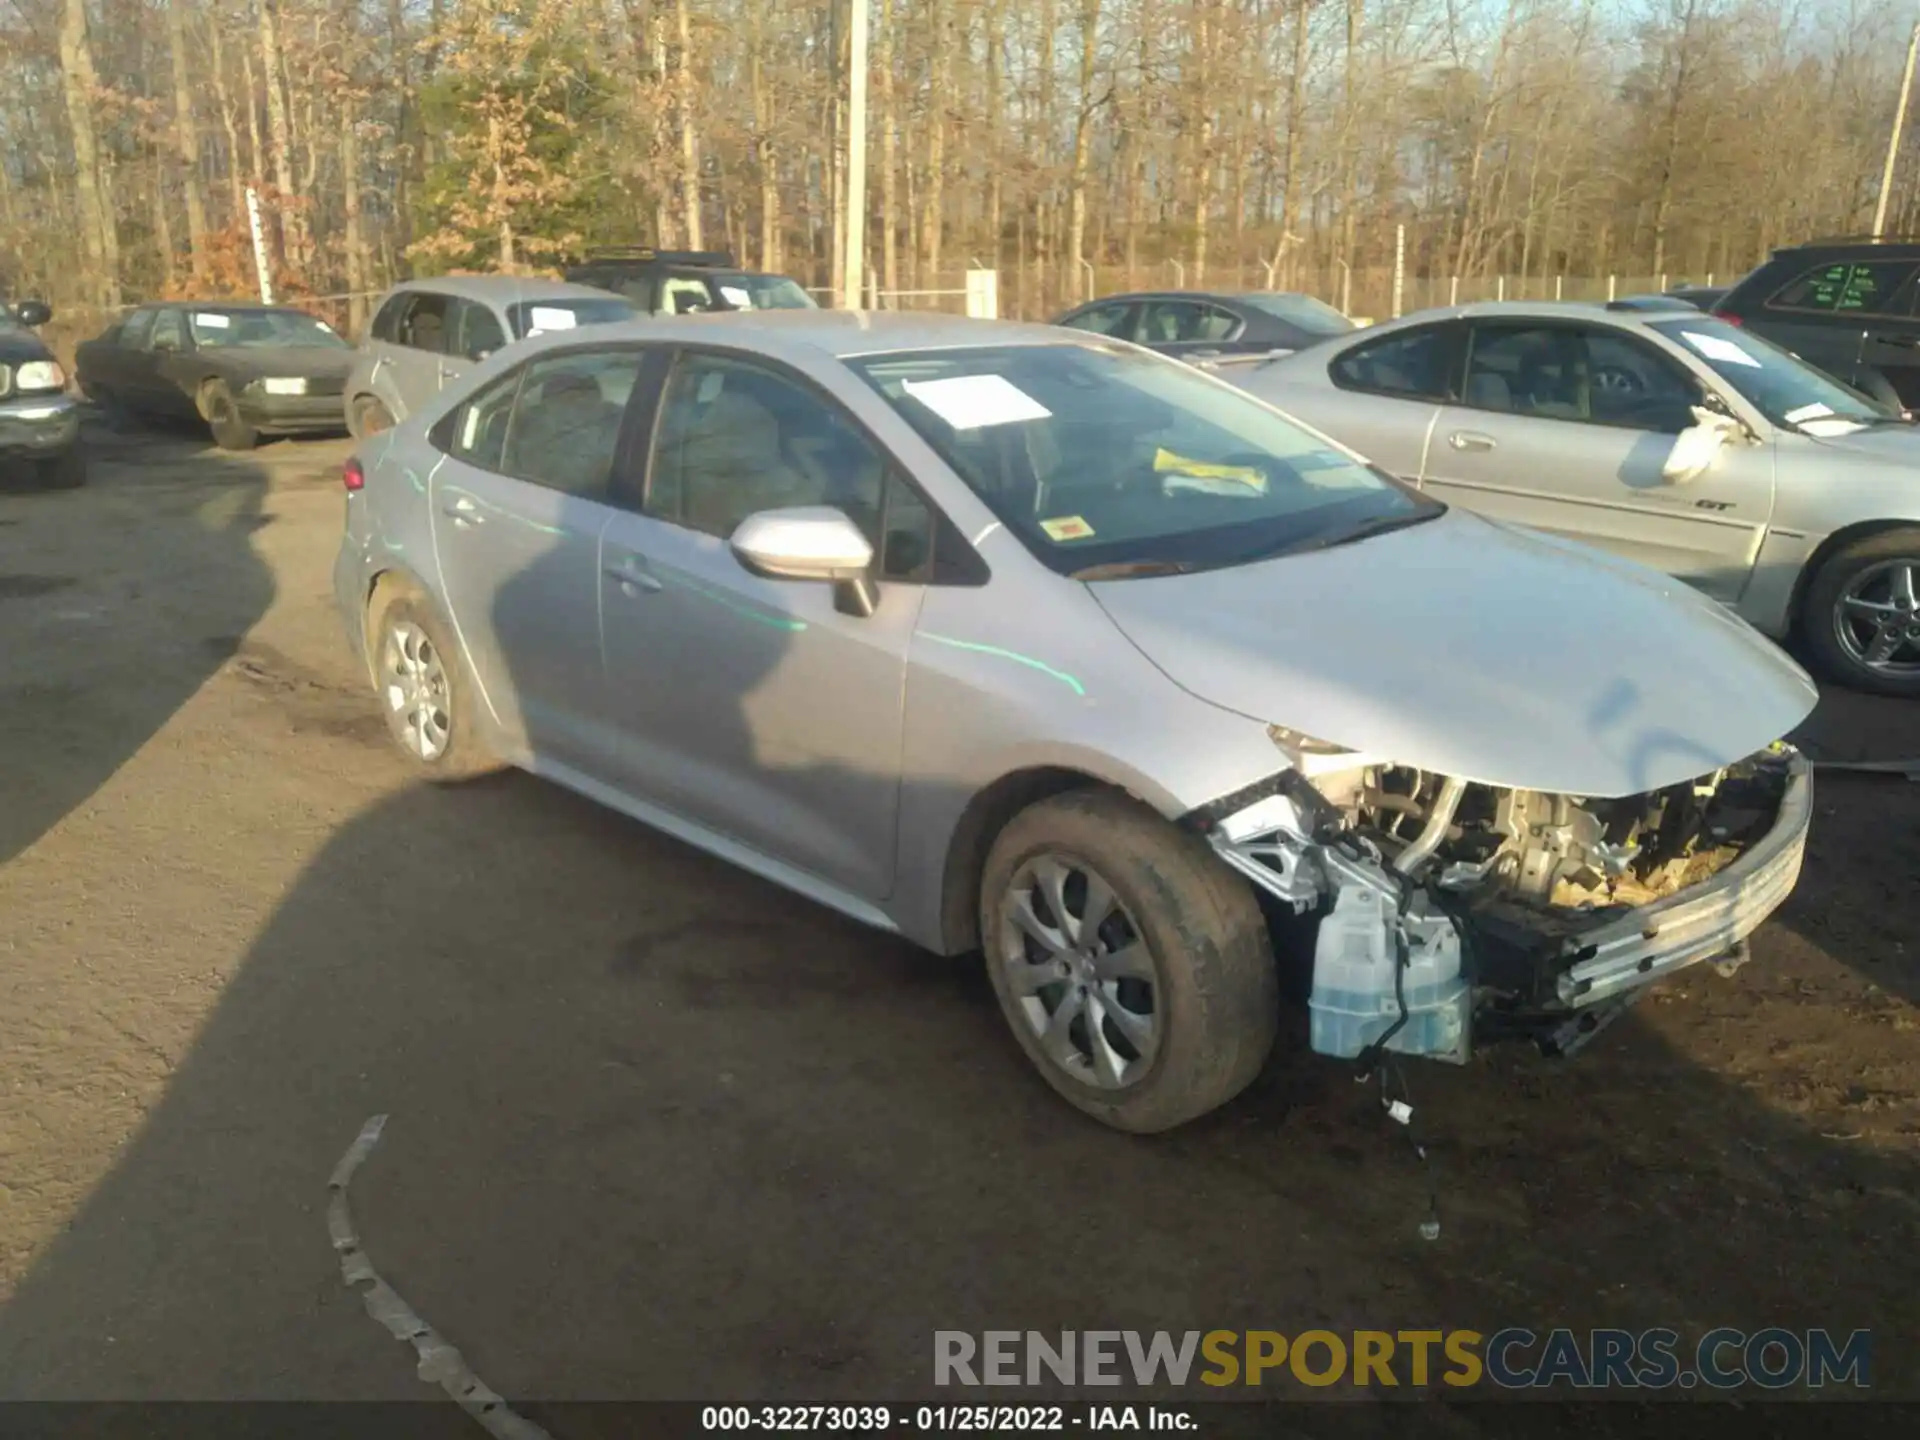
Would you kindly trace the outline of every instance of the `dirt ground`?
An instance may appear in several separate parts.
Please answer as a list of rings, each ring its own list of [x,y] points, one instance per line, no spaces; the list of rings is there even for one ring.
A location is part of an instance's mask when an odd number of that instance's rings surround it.
[[[181,436],[107,437],[86,491],[0,497],[0,1398],[425,1398],[436,1395],[341,1282],[326,1230],[327,1174],[369,1114],[392,1118],[354,1186],[357,1223],[380,1270],[497,1391],[530,1398],[897,1399],[930,1393],[934,1329],[1675,1327],[1873,1327],[1875,1392],[1920,1397],[1920,939],[1920,786],[1895,777],[1823,776],[1805,878],[1735,979],[1697,972],[1663,986],[1570,1066],[1517,1050],[1408,1073],[1438,1185],[1442,1236],[1422,1241],[1426,1179],[1370,1092],[1311,1055],[1283,1056],[1242,1100],[1186,1130],[1148,1141],[1110,1133],[1064,1107],[1022,1063],[975,965],[933,960],[525,775],[443,790],[411,782],[349,664],[329,595],[345,442],[279,443],[239,458]],[[1824,756],[1894,756],[1920,752],[1915,707],[1831,694],[1806,732]]]

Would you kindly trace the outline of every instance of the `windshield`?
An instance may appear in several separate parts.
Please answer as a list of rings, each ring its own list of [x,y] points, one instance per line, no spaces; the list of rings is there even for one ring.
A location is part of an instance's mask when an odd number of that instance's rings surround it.
[[[714,283],[726,303],[738,309],[805,309],[818,308],[817,304],[797,282],[784,276],[737,273],[727,273],[714,276]]]
[[[1098,573],[1215,567],[1335,542],[1361,529],[1428,519],[1446,509],[1306,432],[1251,397],[1172,360],[1107,346],[1033,345],[878,355],[849,362],[944,458],[1040,560],[1060,572],[1094,579]]]
[[[236,348],[348,348],[346,341],[321,320],[301,312],[276,310],[206,310],[190,312],[189,322],[194,343],[201,349]]]
[[[1758,409],[1772,423],[1816,435],[1842,434],[1861,426],[1897,419],[1889,410],[1757,336],[1713,318],[1701,317],[1653,322],[1650,326],[1702,359],[1720,379]]]
[[[583,326],[636,319],[640,311],[623,299],[559,298],[514,303],[506,308],[515,339],[522,339],[532,334],[577,328]]]
[[[1239,296],[1241,302],[1316,335],[1331,335],[1345,333],[1357,328],[1352,321],[1338,310],[1310,296],[1296,293],[1252,293]]]

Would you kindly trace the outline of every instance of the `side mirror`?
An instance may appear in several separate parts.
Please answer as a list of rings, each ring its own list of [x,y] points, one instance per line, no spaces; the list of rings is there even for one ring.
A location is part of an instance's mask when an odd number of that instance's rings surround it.
[[[19,323],[30,328],[42,326],[52,318],[52,309],[46,302],[38,300],[24,300],[14,306],[14,313]]]
[[[1661,469],[1662,479],[1669,484],[1686,484],[1698,478],[1712,468],[1720,453],[1739,433],[1739,423],[1730,417],[1696,405],[1691,413],[1695,423],[1677,436]]]
[[[845,612],[864,617],[874,613],[878,598],[870,573],[875,552],[866,537],[840,509],[827,506],[799,506],[758,512],[745,518],[731,536],[730,547],[737,560],[750,572],[770,579],[827,581],[836,585],[836,604]]]

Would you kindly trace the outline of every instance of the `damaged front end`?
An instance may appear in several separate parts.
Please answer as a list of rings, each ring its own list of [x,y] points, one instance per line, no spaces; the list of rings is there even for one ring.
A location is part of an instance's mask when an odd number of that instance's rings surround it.
[[[1476,1044],[1526,1037],[1552,1053],[1572,1054],[1662,975],[1704,961],[1729,971],[1745,959],[1746,937],[1788,897],[1799,874],[1811,810],[1811,774],[1804,757],[1783,742],[1692,781],[1624,799],[1594,799],[1471,783],[1398,765],[1374,763],[1276,728],[1274,738],[1295,761],[1292,768],[1186,817],[1270,901],[1316,919],[1311,1006],[1313,1049],[1367,1063],[1385,1050],[1463,1062]]]

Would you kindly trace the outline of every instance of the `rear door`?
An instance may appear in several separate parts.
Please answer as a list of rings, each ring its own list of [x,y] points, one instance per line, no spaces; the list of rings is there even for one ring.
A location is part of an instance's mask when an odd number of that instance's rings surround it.
[[[1860,359],[1860,374],[1853,383],[1873,394],[1869,378],[1876,373],[1886,381],[1904,408],[1920,408],[1920,273],[1909,274],[1899,290],[1873,312],[1863,315],[1864,329]]]
[[[536,766],[553,763],[604,781],[615,763],[617,744],[606,729],[599,619],[599,543],[611,512],[608,502],[624,418],[643,359],[641,350],[625,346],[544,353],[488,386],[436,427],[435,440],[448,458],[434,469],[430,485],[435,553],[451,618],[492,709],[508,736],[531,752]]]
[[[1698,378],[1662,350],[1621,328],[1554,321],[1472,321],[1461,399],[1442,410],[1428,453],[1424,487],[1438,498],[1502,519],[1589,543],[1681,578],[1720,601],[1736,601],[1748,579],[1773,508],[1774,459],[1771,444],[1730,444],[1707,473],[1685,485],[1666,484],[1660,470],[1704,395]]]
[[[119,329],[114,345],[99,347],[99,380],[120,403],[143,409],[145,389],[150,385],[152,358],[148,345],[158,313],[153,307],[134,310]]]
[[[1275,403],[1294,410],[1302,421],[1334,437],[1405,482],[1420,485],[1431,432],[1451,389],[1460,329],[1451,321],[1393,331],[1342,349],[1324,361],[1329,384],[1273,396]],[[1285,363],[1306,363],[1302,356]]]
[[[164,309],[159,312],[148,339],[149,366],[142,374],[137,404],[156,413],[189,416],[196,414],[191,365],[193,342],[187,312],[179,309]]]
[[[1842,260],[1810,264],[1760,302],[1758,313],[1743,317],[1759,334],[1851,385],[1860,386],[1868,359],[1870,330],[1886,326],[1896,297],[1902,295],[1917,268],[1915,260]]]

